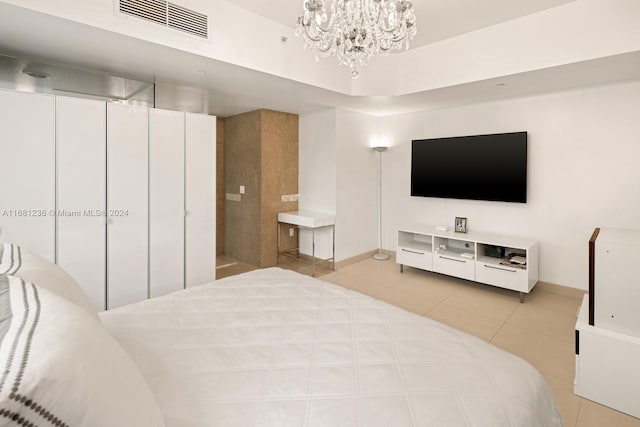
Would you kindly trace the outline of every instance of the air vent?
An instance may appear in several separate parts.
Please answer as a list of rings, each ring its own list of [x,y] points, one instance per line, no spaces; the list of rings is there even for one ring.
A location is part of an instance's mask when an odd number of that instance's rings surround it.
[[[163,25],[167,25],[167,2],[160,0],[120,0],[120,12],[158,23]]]
[[[193,11],[179,5],[162,0],[119,0],[119,12],[157,23],[175,29],[195,35],[202,38],[208,38],[208,19],[207,15]]]
[[[193,11],[172,3],[168,3],[168,26],[173,28],[193,34],[203,38],[208,38],[208,18],[206,15]]]

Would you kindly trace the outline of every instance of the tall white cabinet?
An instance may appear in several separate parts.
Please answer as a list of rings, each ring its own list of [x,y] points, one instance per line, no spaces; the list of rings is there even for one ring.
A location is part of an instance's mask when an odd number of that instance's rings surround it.
[[[116,104],[107,104],[107,274],[108,286],[107,291],[108,301],[107,308],[113,308],[148,298],[149,292],[148,274],[149,204],[148,192],[149,138],[148,108]]]
[[[215,280],[215,180],[216,118],[212,116],[154,109],[90,100],[0,90],[0,157],[6,160],[0,170],[0,240],[13,242],[57,263],[78,281],[98,310],[116,307]]]
[[[215,279],[215,244],[211,244],[202,236],[214,236],[214,243],[216,234],[215,213],[216,204],[215,195],[215,187],[216,123],[206,116],[186,113],[186,240],[185,256],[186,276],[185,287],[192,286],[208,282]],[[213,140],[214,144],[209,143]]]
[[[162,295],[184,288],[185,228],[185,114],[180,112],[152,109],[149,114],[150,125],[149,154],[149,183],[150,231],[149,239],[150,273],[150,287],[151,297]]]
[[[56,140],[57,154],[56,158],[57,232],[57,263],[81,284],[96,309],[104,310],[106,303],[106,226],[104,214],[106,207],[106,104],[99,101],[75,98],[56,97]]]
[[[55,261],[55,217],[51,214],[55,207],[55,98],[49,95],[31,94],[0,90],[0,158],[2,162],[0,169],[0,240],[11,242],[27,247],[35,253],[51,261]]]

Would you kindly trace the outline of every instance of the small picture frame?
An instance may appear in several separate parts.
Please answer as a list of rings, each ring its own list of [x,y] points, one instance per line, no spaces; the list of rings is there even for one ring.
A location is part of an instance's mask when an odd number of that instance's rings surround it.
[[[457,217],[455,218],[454,231],[457,233],[467,233],[467,218],[461,217]]]

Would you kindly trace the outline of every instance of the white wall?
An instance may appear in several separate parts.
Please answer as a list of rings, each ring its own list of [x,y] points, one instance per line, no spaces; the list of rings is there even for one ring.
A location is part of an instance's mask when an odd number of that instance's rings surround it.
[[[383,247],[395,250],[397,229],[407,223],[444,224],[452,226],[455,216],[468,217],[469,229],[535,238],[540,244],[540,280],[583,289],[587,289],[587,243],[593,229],[600,226],[640,229],[640,82],[599,87],[547,95],[430,112],[406,114],[388,117],[382,122],[394,145],[384,154],[384,167],[387,172],[384,182],[385,229]],[[528,130],[528,203],[521,204],[410,197],[410,141],[415,139],[506,132]]]
[[[299,120],[299,209],[332,214],[336,214],[336,109],[327,109],[316,112],[300,115]],[[316,237],[316,255],[327,260],[331,255],[331,247],[332,237],[330,233],[320,231]],[[311,254],[311,234],[303,232],[300,236],[300,247],[302,253]]]
[[[377,154],[371,148],[377,141],[379,119],[369,115],[341,110],[332,109],[300,115],[299,152],[299,209],[336,214],[336,259],[340,261],[372,250],[377,247]],[[326,258],[331,254],[331,233],[316,233],[316,255]],[[302,253],[311,254],[310,236],[302,234],[300,242]]]
[[[380,119],[376,117],[365,114],[342,110],[337,110],[336,130],[337,140],[337,169],[336,256],[339,261],[376,249],[378,240],[377,203],[378,179],[378,160],[377,153],[372,150],[373,146],[379,144],[378,140]]]

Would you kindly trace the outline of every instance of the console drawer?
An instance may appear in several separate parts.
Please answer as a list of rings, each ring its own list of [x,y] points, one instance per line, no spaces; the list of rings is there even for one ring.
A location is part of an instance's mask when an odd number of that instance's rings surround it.
[[[433,263],[434,271],[445,274],[469,280],[475,280],[475,261],[472,259],[465,259],[455,255],[450,255],[439,253],[435,253]]]
[[[432,252],[428,251],[423,251],[415,249],[398,247],[396,254],[396,261],[397,263],[421,269],[431,271],[433,268]]]
[[[499,265],[478,261],[476,264],[476,281],[482,283],[488,284],[508,289],[524,292],[529,292],[527,270],[520,269],[507,266]]]

